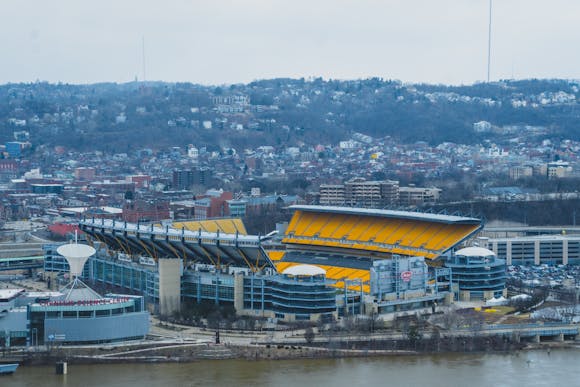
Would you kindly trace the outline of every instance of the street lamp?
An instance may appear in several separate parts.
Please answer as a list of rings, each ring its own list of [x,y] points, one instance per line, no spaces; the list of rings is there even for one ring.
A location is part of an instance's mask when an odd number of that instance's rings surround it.
[[[36,351],[36,347],[38,344],[38,335],[37,328],[32,328],[31,335],[32,346]]]

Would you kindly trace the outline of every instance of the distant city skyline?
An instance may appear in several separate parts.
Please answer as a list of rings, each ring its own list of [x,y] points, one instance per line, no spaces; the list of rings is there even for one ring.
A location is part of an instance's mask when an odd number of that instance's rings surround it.
[[[188,82],[212,85],[250,82],[254,80],[282,77],[300,78],[351,79],[378,77],[416,83],[469,84],[487,79],[489,0],[433,0],[287,1],[205,1],[170,0],[163,2],[127,0],[121,1],[79,2],[71,0],[40,1],[32,0],[24,2],[3,2],[0,9],[4,21],[0,24],[0,49],[3,53],[0,69],[0,83],[45,81],[71,83],[122,82],[147,79],[153,81]],[[493,23],[490,80],[533,78],[580,79],[580,54],[574,49],[580,40],[580,2],[572,0],[496,0],[493,4]]]

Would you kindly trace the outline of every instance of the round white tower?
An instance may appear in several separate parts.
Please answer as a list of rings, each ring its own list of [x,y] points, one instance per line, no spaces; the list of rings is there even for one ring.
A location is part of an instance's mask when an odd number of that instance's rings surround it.
[[[75,243],[71,243],[69,244],[63,245],[57,248],[57,252],[64,257],[67,261],[69,265],[71,278],[75,278],[79,276],[82,272],[84,265],[90,256],[92,256],[97,251],[92,247],[87,245]]]

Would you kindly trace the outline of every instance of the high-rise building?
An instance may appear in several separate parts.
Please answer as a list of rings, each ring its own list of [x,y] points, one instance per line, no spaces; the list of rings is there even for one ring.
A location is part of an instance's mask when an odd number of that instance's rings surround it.
[[[399,182],[390,180],[376,181],[368,181],[363,178],[355,178],[348,181],[344,184],[334,184],[336,185],[324,184],[320,185],[318,202],[320,205],[339,206],[361,207],[366,208],[383,208],[397,204],[409,206],[434,203],[439,200],[441,189],[436,188],[410,187],[399,187]]]
[[[572,167],[566,162],[560,160],[558,161],[551,162],[547,164],[547,175],[549,179],[567,177],[572,173]]]
[[[338,185],[322,184],[319,189],[320,195],[319,203],[322,205],[345,205],[345,186],[341,184]]]
[[[386,181],[367,181],[363,178],[355,178],[345,182],[345,203],[350,206],[356,206],[368,208],[380,208],[397,203],[398,199],[399,184],[398,181],[384,180]]]
[[[201,167],[188,170],[173,170],[173,188],[176,190],[188,190],[197,185],[204,186],[208,183],[211,178],[211,170],[206,167]]]
[[[399,187],[399,203],[404,206],[420,205],[427,204],[432,204],[438,201],[441,193],[441,189],[435,188],[431,188],[417,187],[412,186],[408,187]]]
[[[526,177],[529,177],[533,175],[533,167],[531,166],[514,166],[509,169],[509,175],[511,179],[516,180]]]

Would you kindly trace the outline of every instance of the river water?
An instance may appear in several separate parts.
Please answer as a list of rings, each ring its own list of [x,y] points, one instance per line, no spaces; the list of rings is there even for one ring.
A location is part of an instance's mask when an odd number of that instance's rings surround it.
[[[55,367],[35,366],[21,366],[14,375],[0,377],[0,387],[22,386],[41,387],[62,386],[136,387],[155,386],[171,387],[186,386],[334,386],[423,386],[427,387],[448,386],[486,387],[511,386],[554,386],[559,387],[580,386],[580,349],[571,349],[525,351],[512,354],[448,354],[370,358],[336,359],[308,359],[275,361],[211,360],[182,364],[126,364],[104,365],[69,365],[67,375],[55,375]]]

